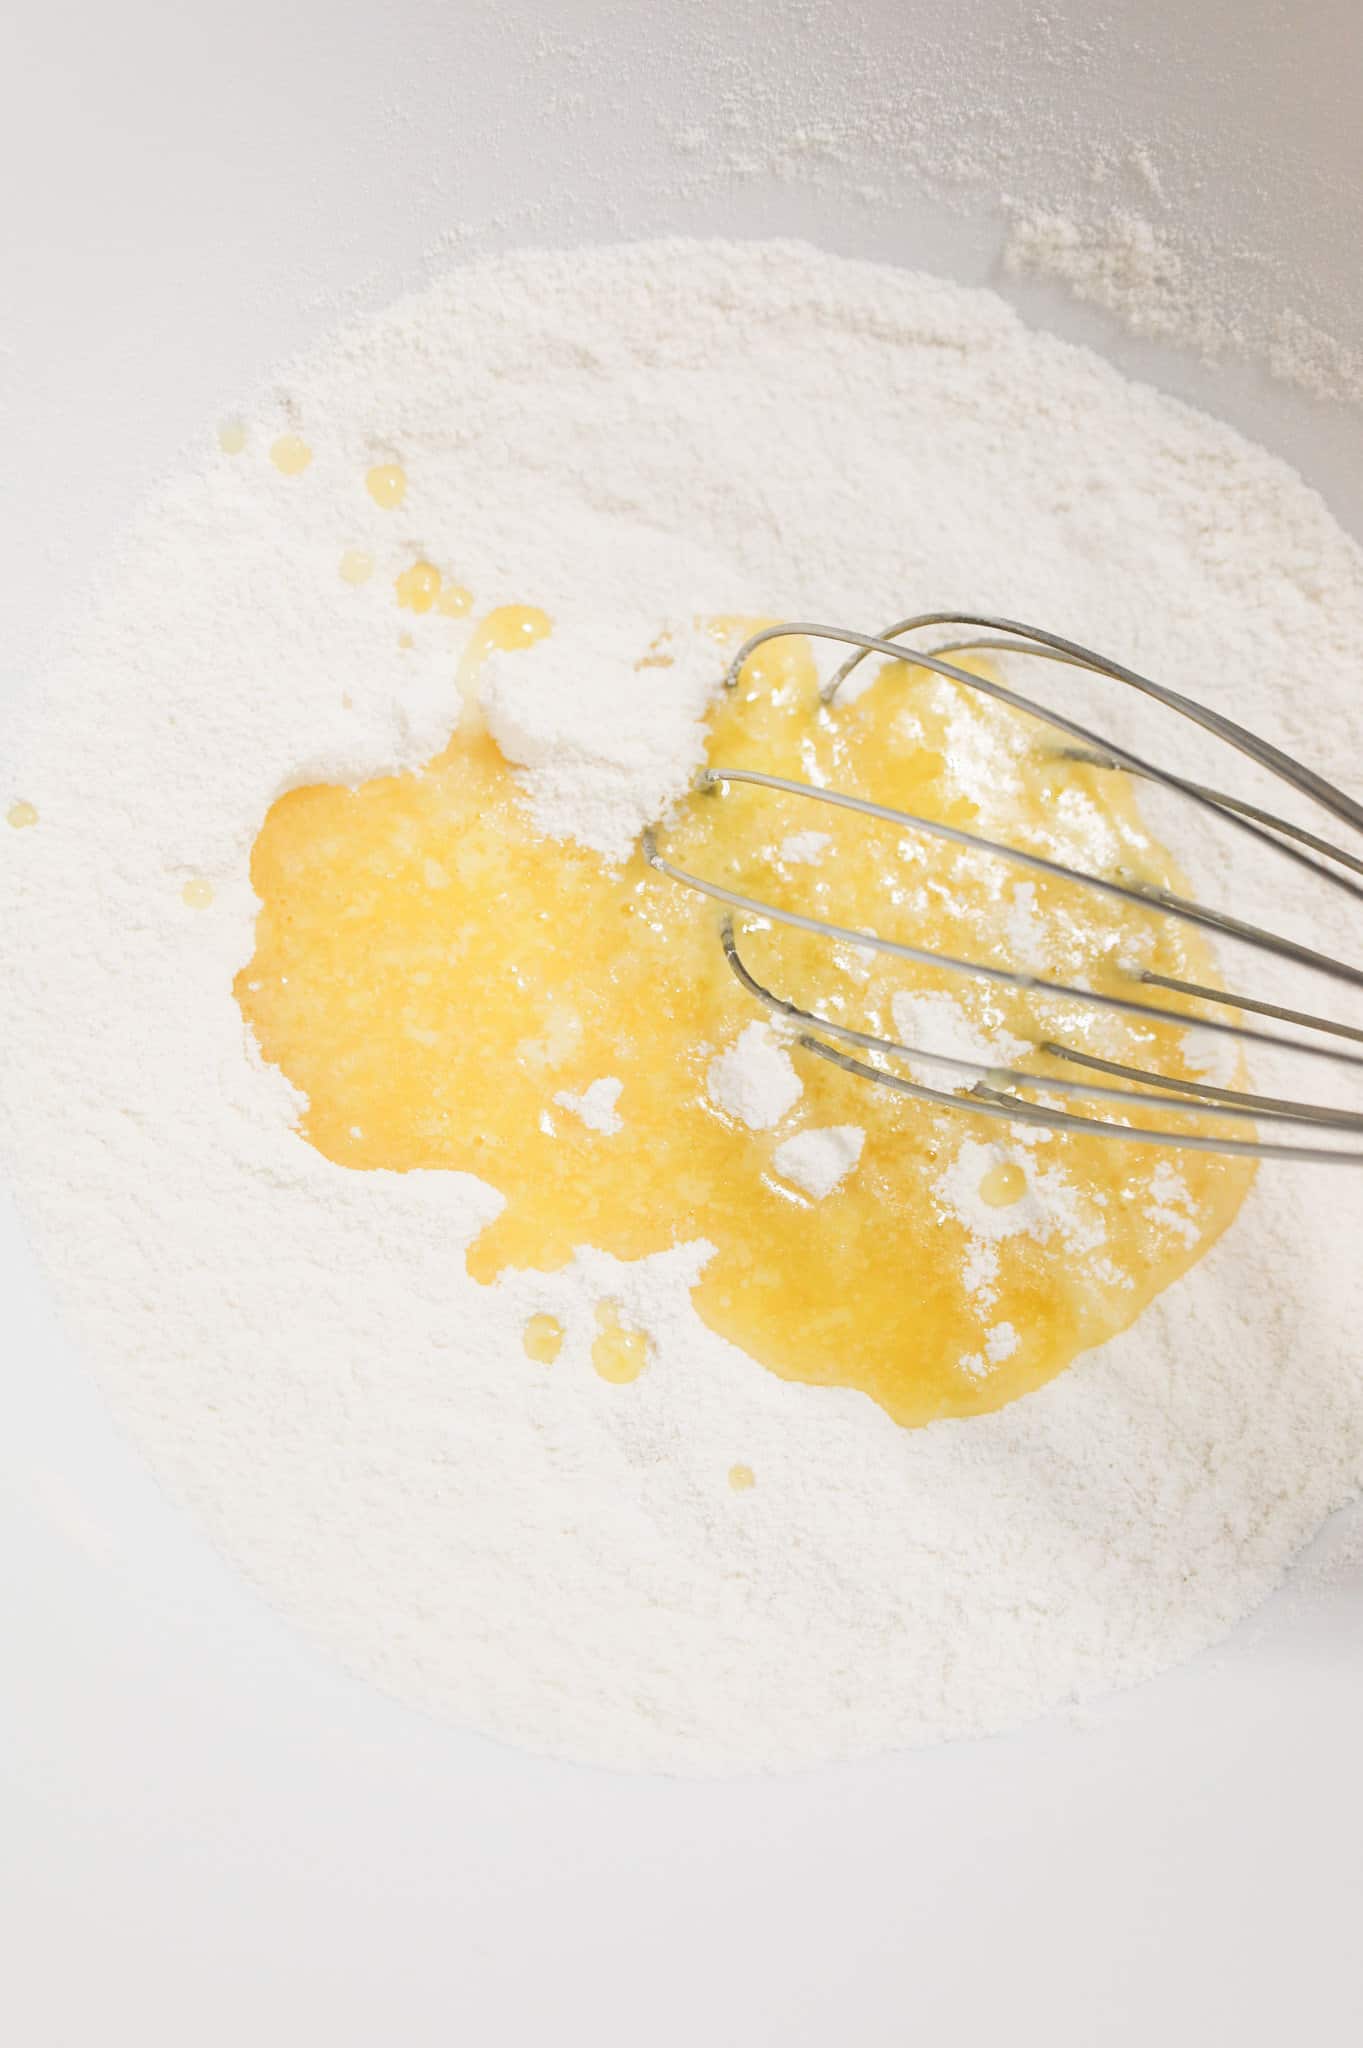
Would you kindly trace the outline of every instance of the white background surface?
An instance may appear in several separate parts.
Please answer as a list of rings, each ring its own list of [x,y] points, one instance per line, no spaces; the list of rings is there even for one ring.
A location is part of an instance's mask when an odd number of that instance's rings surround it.
[[[1363,2015],[1357,1944],[1363,1897],[1363,1569],[1274,1603],[1219,1653],[1071,1724],[789,1780],[702,1784],[621,1778],[538,1761],[424,1722],[347,1680],[290,1636],[161,1499],[59,1335],[7,1210],[0,1212],[0,2034],[20,2048],[113,2044],[625,2043],[984,2043],[1239,2043],[1355,2037]],[[870,51],[901,84],[922,70],[922,118],[978,120],[1004,64],[1062,160],[1117,125],[1204,150],[1202,198],[1266,247],[1322,267],[1341,308],[1354,285],[1363,151],[1357,139],[1360,35],[1351,4],[1069,5],[672,7],[391,5],[45,6],[21,0],[0,79],[0,564],[0,691],[21,681],[39,636],[57,628],[83,566],[176,452],[289,350],[414,279],[440,237],[472,229],[482,244],[660,231],[800,232],[838,247],[985,277],[999,237],[984,212],[956,215],[887,175],[888,199],[761,175],[678,196],[673,132],[730,93],[838,98]],[[1273,390],[1247,370],[1213,373],[1148,351],[1031,287],[1024,308],[1217,408],[1298,459],[1356,527],[1363,507],[1358,421]],[[1014,189],[1044,191],[1049,170],[1019,149]]]

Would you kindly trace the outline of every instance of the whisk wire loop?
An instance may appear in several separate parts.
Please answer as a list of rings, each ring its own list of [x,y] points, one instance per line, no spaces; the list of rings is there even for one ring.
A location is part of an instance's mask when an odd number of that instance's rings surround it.
[[[1049,1070],[993,1065],[862,1031],[778,994],[758,979],[740,953],[733,913],[922,966],[1062,1002],[1087,1005],[1272,1053],[1289,1053],[1350,1070],[1363,1069],[1363,1053],[1344,1050],[1344,1043],[1363,1046],[1363,1028],[1309,1010],[1136,969],[1130,984],[1234,1010],[1237,1020],[1188,1012],[1155,1000],[1051,980],[997,961],[966,959],[764,901],[674,864],[661,852],[652,827],[643,836],[643,857],[656,872],[725,906],[720,938],[729,966],[749,995],[797,1029],[799,1046],[855,1076],[933,1107],[1066,1132],[1098,1133],[1113,1140],[1256,1158],[1363,1165],[1363,1112],[1184,1077],[1101,1057],[1046,1035],[1033,1047]],[[973,651],[1034,656],[1120,683],[1192,721],[1354,830],[1363,831],[1363,806],[1304,764],[1222,714],[1056,634],[988,615],[927,613],[899,621],[880,635],[803,621],[764,627],[743,643],[724,677],[733,688],[750,656],[771,640],[795,636],[841,643],[853,649],[820,693],[823,710],[830,710],[851,673],[870,656],[925,668],[1055,729],[1076,745],[1058,755],[1100,769],[1120,769],[1167,788],[1336,889],[1363,902],[1363,858],[1267,809],[1170,771],[992,677],[977,675],[944,657]],[[945,841],[1243,943],[1261,955],[1357,988],[1363,986],[1363,968],[1247,920],[1163,889],[1143,888],[850,793],[733,764],[704,769],[696,787],[714,793],[742,783],[846,810]],[[905,634],[938,627],[969,628],[972,636],[925,650],[903,644]],[[1316,1142],[1299,1144],[1255,1135],[1255,1124],[1309,1130]],[[971,1085],[935,1088],[918,1077],[923,1068],[939,1070]],[[1063,1105],[1075,1099],[1112,1106],[1113,1115],[1091,1115]],[[1291,1034],[1238,1021],[1241,1013],[1294,1027]],[[1169,1122],[1175,1114],[1196,1118],[1195,1128]]]

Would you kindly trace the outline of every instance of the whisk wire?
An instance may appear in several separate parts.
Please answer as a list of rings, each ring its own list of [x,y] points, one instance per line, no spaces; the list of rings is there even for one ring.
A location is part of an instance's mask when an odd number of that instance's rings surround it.
[[[1284,937],[1166,891],[1138,889],[1106,877],[1079,870],[1021,848],[997,842],[955,826],[838,791],[760,771],[727,767],[703,770],[696,780],[699,790],[731,784],[748,784],[770,788],[857,812],[979,851],[1060,880],[1075,883],[1146,910],[1157,909],[1191,925],[1252,941],[1260,948],[1363,988],[1363,971]]]
[[[1363,1069],[1363,1057],[1300,1040],[1125,997],[1058,982],[991,963],[970,960],[888,938],[868,930],[844,926],[754,898],[670,863],[658,850],[654,831],[650,828],[643,833],[642,848],[647,864],[667,877],[757,919],[772,921],[838,942],[977,979],[992,981],[1034,994],[1058,998],[1245,1042]]]
[[[1188,1107],[1171,1093],[1152,1092],[1179,1089],[1207,1096],[1207,1101],[1196,1105],[1210,1116],[1246,1121],[1255,1115],[1306,1124],[1338,1118],[1341,1129],[1363,1129],[1363,1115],[1325,1110],[1316,1105],[1270,1100],[1197,1082],[1174,1081],[1166,1076],[1102,1061],[1047,1040],[1037,1051],[1148,1084],[1146,1093],[1059,1076],[1042,1076],[1021,1069],[915,1047],[849,1026],[780,997],[754,975],[740,953],[731,918],[725,918],[721,928],[722,946],[730,968],[746,991],[788,1022],[809,1026],[860,1049],[977,1076],[976,1090],[983,1086],[995,1101],[1013,1102],[1014,1098],[998,1091],[999,1081],[1045,1089],[1051,1093],[1146,1107],[1163,1102],[1174,1108]],[[944,1099],[956,1104],[962,1099],[954,1094]]]
[[[832,704],[843,680],[869,653],[927,669],[980,694],[986,695],[1109,756],[1115,766],[1172,790],[1213,811],[1246,834],[1363,901],[1363,888],[1319,865],[1295,847],[1284,842],[1239,809],[1222,808],[1200,786],[1140,756],[1069,717],[994,680],[942,660],[937,654],[897,644],[893,637],[863,634],[848,628],[801,622],[764,628],[744,643],[725,674],[726,687],[735,687],[742,668],[752,653],[772,639],[796,635],[853,645],[857,652],[820,692],[824,708]],[[1006,620],[938,614],[900,622],[897,632],[935,623],[978,624],[1012,631],[1044,644],[1032,649],[1020,644],[1010,651],[1045,653],[1048,648],[1060,649],[1061,664],[1127,683],[1183,715],[1253,759],[1357,829],[1363,830],[1363,808],[1313,771],[1230,720],[1070,642]]]
[[[732,914],[725,914],[720,935],[729,966],[749,995],[799,1029],[798,1045],[851,1074],[929,1105],[1059,1131],[1099,1133],[1115,1140],[1256,1158],[1363,1165],[1363,1148],[1262,1139],[1251,1133],[1255,1122],[1354,1139],[1363,1131],[1363,1113],[1167,1073],[1100,1057],[1046,1036],[1032,1049],[1076,1074],[1041,1073],[945,1054],[858,1029],[780,996],[756,978],[739,951]],[[1079,745],[1057,755],[1100,768],[1117,768],[1164,786],[1354,899],[1363,900],[1363,889],[1337,868],[1363,875],[1363,859],[1269,810],[1178,775],[995,680],[944,660],[945,654],[984,651],[1031,655],[1116,681],[1184,716],[1353,828],[1363,831],[1363,806],[1282,750],[1221,714],[1058,635],[996,617],[933,613],[902,620],[879,635],[801,621],[763,628],[738,649],[724,680],[732,688],[753,652],[771,640],[792,636],[833,641],[853,648],[820,694],[827,711],[856,667],[871,655],[931,670],[1057,730]],[[644,859],[658,872],[748,918],[1018,991],[1211,1035],[1236,1044],[1363,1070],[1363,1054],[1343,1050],[1340,1041],[1363,1045],[1363,1029],[1332,1017],[1135,968],[1131,984],[1234,1010],[1238,1020],[1192,1013],[1128,995],[1055,981],[998,962],[966,959],[764,901],[674,864],[663,855],[651,828],[643,836]],[[743,783],[847,810],[952,843],[1241,942],[1263,956],[1361,988],[1363,969],[1255,923],[1176,894],[1085,872],[1031,851],[835,789],[726,763],[703,770],[696,787],[716,792]],[[974,1078],[969,1088],[937,1089],[882,1064],[901,1060]],[[904,634],[941,625],[979,629],[975,636],[926,651],[902,644]],[[1018,1095],[1019,1088],[1055,1098],[1112,1104],[1121,1113],[1100,1117]],[[1241,1012],[1335,1040],[1325,1044],[1238,1021]],[[1209,1130],[1139,1120],[1163,1111],[1229,1127]]]
[[[904,633],[941,625],[965,626],[1012,637],[1011,652],[1025,652],[1028,642],[1039,652],[1049,652],[1065,662],[1122,683],[1183,716],[1253,760],[1358,831],[1363,831],[1363,805],[1293,756],[1219,712],[1075,642],[1047,631],[1000,616],[940,613],[919,615],[901,621],[881,635],[867,637],[844,628],[780,626],[754,634],[729,669],[734,679],[753,646],[772,636],[795,631],[858,644],[861,650],[846,661],[821,693],[825,704],[832,701],[853,669],[870,653],[888,651],[892,659],[904,660],[907,652],[895,644]],[[915,664],[922,658],[916,650],[907,650],[908,657]],[[1041,708],[1036,715],[1049,720],[1053,715]],[[975,681],[964,671],[955,680]]]

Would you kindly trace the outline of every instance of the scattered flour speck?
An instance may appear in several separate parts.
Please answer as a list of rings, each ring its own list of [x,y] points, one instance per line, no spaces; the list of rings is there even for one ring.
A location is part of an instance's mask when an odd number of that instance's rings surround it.
[[[813,830],[807,830],[787,835],[782,842],[779,850],[781,858],[788,863],[810,865],[817,864],[832,841],[830,835]]]

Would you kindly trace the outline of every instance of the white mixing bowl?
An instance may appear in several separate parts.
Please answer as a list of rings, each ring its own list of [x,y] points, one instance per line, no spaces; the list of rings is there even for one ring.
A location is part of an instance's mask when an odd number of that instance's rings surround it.
[[[0,1870],[6,1885],[0,2027],[16,2046],[219,2044],[673,2043],[1178,2043],[1337,2038],[1357,2029],[1363,1570],[1276,1602],[1227,1648],[1071,1724],[784,1781],[702,1784],[617,1778],[529,1758],[423,1722],[312,1656],[215,1558],[119,1439],[45,1302],[11,1217],[0,1211]],[[836,248],[1001,284],[1027,315],[1214,409],[1296,462],[1363,533],[1363,409],[1265,375],[1307,337],[1312,377],[1348,386],[1363,339],[1357,264],[1363,215],[1360,40],[1355,0],[1133,0],[1109,13],[1085,0],[733,0],[482,4],[483,0],[86,6],[15,0],[0,93],[5,202],[0,339],[0,551],[7,597],[0,691],[19,681],[96,555],[180,446],[283,355],[460,255],[489,247],[674,232],[797,233]],[[1042,279],[1000,275],[1005,238],[1049,211],[1104,247],[1134,220],[1176,297],[1236,331],[1216,368]]]

